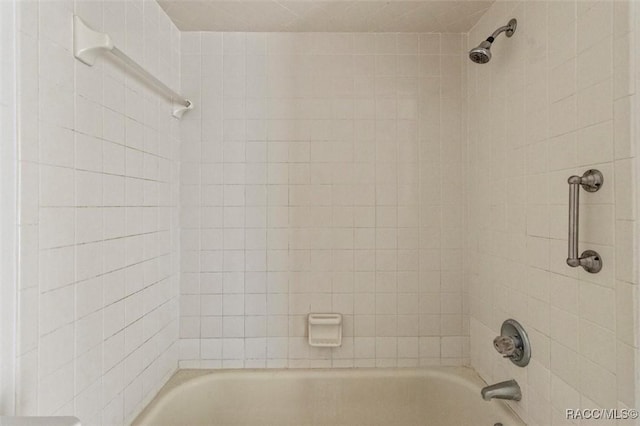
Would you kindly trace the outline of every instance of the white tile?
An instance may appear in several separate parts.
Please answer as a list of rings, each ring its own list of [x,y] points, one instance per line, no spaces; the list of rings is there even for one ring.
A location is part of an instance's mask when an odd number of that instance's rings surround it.
[[[74,353],[73,349],[74,341],[74,330],[72,325],[67,325],[45,336],[41,339],[40,365],[38,369],[38,373],[41,377],[45,377],[55,372],[73,359]]]
[[[594,284],[582,283],[580,290],[580,316],[589,320],[601,326],[612,330],[615,323],[615,293],[613,289],[603,287]]]
[[[127,387],[125,398],[115,399],[135,377],[142,370],[123,366],[124,350],[139,347],[141,337],[176,341],[178,332],[166,327],[171,320],[177,320],[178,308],[167,281],[159,278],[159,256],[176,252],[167,242],[178,226],[159,206],[175,205],[177,193],[173,193],[178,177],[166,165],[178,159],[176,151],[163,148],[170,143],[176,145],[177,132],[169,124],[169,115],[161,122],[155,116],[165,102],[120,69],[100,61],[92,68],[76,62],[68,51],[72,28],[67,23],[74,10],[73,2],[57,1],[39,5],[40,14],[31,14],[40,30],[21,41],[42,47],[39,57],[32,57],[25,51],[21,62],[25,77],[34,77],[19,95],[21,104],[38,105],[30,131],[23,130],[25,146],[40,154],[32,156],[24,149],[22,159],[32,161],[21,175],[31,197],[24,197],[23,223],[42,223],[31,236],[25,231],[23,256],[38,273],[38,295],[33,286],[33,273],[21,275],[26,288],[34,289],[33,294],[24,293],[22,298],[40,309],[25,311],[20,320],[25,347],[40,347],[42,380],[32,388],[33,399],[39,401],[39,414],[74,413],[89,422],[123,423],[125,408],[130,411],[142,398],[143,388],[146,398],[161,385],[162,376],[155,377],[143,387],[141,379]],[[125,43],[125,15],[130,23],[139,18],[140,29],[152,39],[177,31],[167,18],[159,22],[159,7],[132,8],[120,4],[78,4],[76,11],[100,31],[103,21],[119,46],[129,45],[135,57],[140,43]],[[149,359],[163,358],[165,363],[177,365],[177,354],[168,343],[150,347]],[[135,283],[124,281],[129,277],[127,260],[138,264],[144,259],[149,263],[141,268],[141,280]],[[179,59],[167,44],[166,52],[156,51],[157,55],[169,58],[168,67],[178,69]],[[168,276],[177,274],[177,264],[164,261],[161,270]],[[125,142],[131,147],[151,150],[152,154],[126,155]],[[135,222],[126,204],[146,207]],[[147,233],[145,237],[133,237],[126,241],[119,239],[127,231]],[[125,173],[148,179],[145,183],[124,178]],[[122,300],[128,289],[147,289]],[[161,329],[170,330],[161,335],[157,320],[164,316]],[[157,139],[162,139],[163,151],[157,151]],[[102,276],[105,269],[119,271]],[[25,399],[25,414],[31,401]],[[111,210],[103,212],[102,205],[110,206]],[[161,312],[152,309],[163,305]]]
[[[586,320],[580,321],[580,353],[585,357],[611,372],[615,372],[613,366],[616,362],[615,340],[616,338],[614,332],[607,330],[592,323]]]

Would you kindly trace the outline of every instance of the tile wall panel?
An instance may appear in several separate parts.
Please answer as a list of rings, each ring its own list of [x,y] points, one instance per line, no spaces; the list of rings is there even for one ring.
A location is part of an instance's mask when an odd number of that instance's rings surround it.
[[[17,240],[16,223],[17,205],[16,201],[17,187],[16,145],[15,82],[16,54],[15,1],[0,2],[0,191],[2,195],[0,202],[0,360],[0,412],[8,416],[15,413],[15,358],[17,325],[16,320],[16,254]]]
[[[470,295],[471,364],[489,383],[515,377],[523,388],[524,400],[512,405],[530,425],[572,425],[565,417],[565,408],[613,408],[636,407],[637,311],[637,255],[636,137],[634,133],[636,110],[636,48],[637,7],[634,2],[618,1],[585,2],[567,1],[559,2],[496,2],[467,36],[469,49],[512,17],[518,18],[518,30],[511,40],[501,36],[493,46],[493,58],[487,66],[467,63],[469,123],[467,137],[467,233],[465,283]],[[580,220],[580,251],[590,248],[598,251],[604,259],[603,271],[595,275],[566,266],[568,177],[591,168],[602,170],[606,181],[601,191],[591,194],[581,191]],[[504,319],[511,317],[518,319],[528,331],[533,347],[532,363],[524,370],[499,357],[490,344]]]
[[[468,360],[468,330],[462,282],[463,214],[463,40],[461,34],[245,33],[201,33],[182,33],[182,88],[203,106],[181,122],[182,140],[181,212],[181,366],[225,368],[260,367],[378,367],[463,364]],[[307,344],[306,317],[309,312],[338,312],[344,314],[344,342],[338,350],[312,348]]]
[[[170,85],[179,88],[180,33],[156,3],[147,1],[46,1],[18,1],[19,99],[20,221],[19,319],[17,413],[24,415],[76,415],[85,424],[128,424],[177,367],[179,235],[178,227],[179,123],[171,117],[171,105],[116,62],[104,57],[91,68],[74,59],[72,49],[72,15],[77,14],[95,29],[111,34],[116,45]]]

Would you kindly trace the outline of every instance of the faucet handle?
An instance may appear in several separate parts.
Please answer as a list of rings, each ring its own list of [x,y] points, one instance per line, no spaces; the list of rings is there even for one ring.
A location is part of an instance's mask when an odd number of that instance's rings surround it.
[[[528,364],[531,356],[531,349],[527,334],[520,324],[516,321],[512,319],[508,319],[503,322],[500,335],[493,340],[494,347],[498,353],[511,360],[511,362],[518,366],[523,367]]]
[[[518,350],[517,343],[514,338],[510,336],[506,336],[502,335],[503,336],[497,336],[493,341],[494,346],[498,353],[502,354],[506,358],[510,358],[514,356]]]

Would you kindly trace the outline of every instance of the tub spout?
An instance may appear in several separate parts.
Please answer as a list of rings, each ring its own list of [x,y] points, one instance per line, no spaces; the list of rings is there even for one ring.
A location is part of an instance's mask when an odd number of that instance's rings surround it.
[[[490,401],[492,399],[499,399],[520,401],[522,396],[520,388],[518,384],[515,380],[509,380],[484,387],[481,391],[482,398],[487,401]]]

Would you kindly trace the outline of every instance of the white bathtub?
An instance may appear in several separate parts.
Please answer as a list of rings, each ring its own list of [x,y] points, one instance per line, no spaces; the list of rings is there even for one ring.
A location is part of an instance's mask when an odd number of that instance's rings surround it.
[[[499,422],[506,426],[525,425],[504,403],[498,401],[486,402],[481,399],[480,390],[484,383],[472,369],[459,367],[446,368],[408,369],[304,370],[184,370],[177,372],[134,422],[135,426],[220,425],[278,425],[371,425],[492,426]]]

